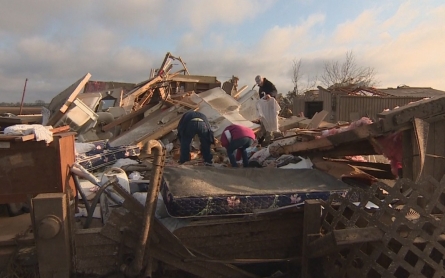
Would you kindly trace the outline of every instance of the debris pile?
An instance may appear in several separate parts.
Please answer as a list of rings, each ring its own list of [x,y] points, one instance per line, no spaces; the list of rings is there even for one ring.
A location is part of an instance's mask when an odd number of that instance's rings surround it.
[[[54,98],[47,108],[27,122],[13,115],[4,115],[0,122],[8,123],[0,135],[3,156],[0,160],[1,174],[9,191],[16,190],[15,183],[26,184],[28,180],[20,171],[28,171],[38,185],[26,189],[47,188],[75,199],[73,216],[65,215],[73,224],[69,242],[76,251],[67,262],[76,261],[75,269],[78,273],[104,275],[113,268],[133,277],[143,271],[149,276],[156,271],[154,261],[203,277],[300,277],[322,277],[328,272],[337,277],[357,277],[364,273],[371,277],[421,275],[435,277],[443,274],[443,248],[444,178],[443,151],[445,96],[426,98],[379,112],[376,118],[362,116],[348,122],[328,122],[329,111],[318,109],[311,118],[292,115],[289,101],[278,96],[260,99],[257,91],[239,87],[239,78],[234,76],[222,84],[213,76],[191,75],[182,59],[167,53],[160,67],[152,70],[148,79],[138,83],[91,81],[89,72]],[[197,126],[203,122],[210,128],[212,163],[203,160],[201,137],[190,138],[190,160],[181,163],[181,118],[192,111],[192,115],[205,115],[205,119],[193,117]],[[385,97],[384,91],[353,85],[336,85],[330,89],[349,97]],[[240,152],[227,152],[227,144],[235,139],[234,124],[251,136]],[[63,185],[58,189],[36,173],[46,159],[53,164],[45,172],[58,172],[52,183],[62,179]],[[43,144],[54,147],[56,154],[41,158]],[[45,141],[38,146],[20,148],[16,142]],[[7,200],[18,191],[0,195],[0,200]],[[28,191],[27,195],[35,195],[41,191]],[[256,266],[243,268],[236,265]],[[100,255],[105,252],[106,260]]]

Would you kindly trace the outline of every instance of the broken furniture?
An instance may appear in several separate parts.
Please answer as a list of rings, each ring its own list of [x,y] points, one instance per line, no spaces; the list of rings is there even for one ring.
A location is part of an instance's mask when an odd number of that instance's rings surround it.
[[[16,136],[0,136],[0,177],[2,181],[0,196],[0,203],[5,203],[24,202],[36,195],[40,193],[65,193],[68,189],[75,193],[74,182],[70,179],[69,168],[75,161],[74,148],[74,133],[60,133],[53,135],[53,142],[47,144],[43,141],[38,142],[33,140],[26,141],[22,141],[23,137],[28,137],[34,135]]]
[[[0,204],[26,203],[37,195],[45,192],[51,196],[68,194],[74,196],[76,192],[74,184],[69,172],[70,167],[74,162],[74,133],[63,133],[53,134],[53,141],[48,144],[43,141],[35,141],[35,134],[22,136],[0,135],[0,177],[2,181],[0,193]],[[0,268],[7,269],[8,265],[2,263],[6,258],[8,263],[17,253],[20,248],[27,248],[34,251],[35,243],[35,232],[38,227],[30,225],[36,220],[28,214],[24,214],[7,219],[15,222],[6,227],[2,227],[2,232],[14,231],[13,227],[22,228],[14,233],[0,235]],[[59,253],[69,250],[69,241],[59,241],[49,248],[49,253],[39,254],[39,258],[51,260],[55,270],[60,266],[64,267],[63,258]],[[60,231],[58,221],[51,217],[43,219],[43,222],[36,222],[46,227],[48,233],[41,232],[42,241],[49,234],[55,230]],[[50,200],[42,200],[36,211],[37,216],[41,210],[48,212],[52,215],[56,214],[54,203]],[[42,267],[42,274],[46,271]],[[40,277],[50,277],[44,275]]]
[[[86,105],[79,99],[74,99],[72,103],[70,104],[69,108],[63,115],[53,126],[62,126],[66,125],[70,126],[71,130],[77,132],[83,132],[87,131],[92,128],[96,125],[98,119],[98,115]]]
[[[93,150],[91,150],[84,153],[76,154],[76,162],[87,170],[92,171],[112,164],[116,162],[117,160],[125,158],[132,158],[140,156],[140,148],[134,145],[123,145],[115,147],[111,147],[106,140],[98,140],[100,141],[89,142],[97,147]]]

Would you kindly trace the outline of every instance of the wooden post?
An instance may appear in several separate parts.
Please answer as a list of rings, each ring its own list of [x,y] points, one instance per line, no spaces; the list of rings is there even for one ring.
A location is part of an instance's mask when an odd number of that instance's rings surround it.
[[[319,201],[315,200],[306,200],[304,207],[303,241],[302,258],[302,278],[311,278],[310,271],[310,261],[308,256],[308,252],[307,248],[310,242],[309,235],[316,234],[320,234],[321,220],[320,222],[321,216],[321,205]]]

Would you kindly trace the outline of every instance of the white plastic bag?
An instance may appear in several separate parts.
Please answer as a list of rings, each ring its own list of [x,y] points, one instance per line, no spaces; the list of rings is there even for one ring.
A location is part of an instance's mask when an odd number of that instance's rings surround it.
[[[271,132],[279,132],[278,115],[281,109],[275,98],[270,98],[268,99],[260,99],[257,104],[258,114],[259,112],[260,119],[266,130],[266,131]]]

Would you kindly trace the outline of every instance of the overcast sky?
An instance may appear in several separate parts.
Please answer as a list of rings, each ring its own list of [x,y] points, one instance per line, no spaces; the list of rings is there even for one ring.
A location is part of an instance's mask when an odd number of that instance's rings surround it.
[[[158,68],[167,52],[180,57],[185,61],[191,74],[217,76],[222,83],[234,75],[240,78],[239,85],[254,86],[254,76],[261,74],[276,84],[279,92],[286,93],[292,89],[292,61],[302,59],[301,71],[309,76],[320,75],[325,61],[342,61],[347,51],[352,51],[358,65],[375,69],[379,87],[394,87],[404,84],[410,86],[431,87],[445,91],[445,4],[443,0],[402,1],[392,0],[344,0],[340,1],[324,0],[219,0],[131,0],[59,1],[42,0],[36,1],[0,0],[0,102],[20,102],[26,77],[28,79],[25,102],[40,100],[48,101],[87,73],[91,73],[91,80],[128,82],[137,83],[147,79],[151,68]]]

